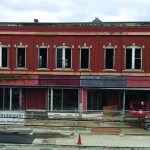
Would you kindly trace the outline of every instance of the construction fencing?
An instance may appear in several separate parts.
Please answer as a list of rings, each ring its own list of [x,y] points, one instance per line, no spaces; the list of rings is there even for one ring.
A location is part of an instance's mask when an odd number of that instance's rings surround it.
[[[142,121],[139,117],[132,116],[130,112],[131,111],[126,110],[124,114],[122,111],[110,111],[112,110],[104,111],[91,111],[89,110],[85,112],[83,112],[75,110],[70,112],[71,111],[55,111],[51,112],[47,111],[37,111],[29,110],[25,112],[24,111],[24,115],[20,116],[20,114],[11,116],[12,115],[0,115],[1,119],[7,118],[7,121],[11,119],[13,119],[12,120],[17,118],[17,121],[15,120],[13,124],[12,125],[10,121],[9,124],[1,124],[1,126],[11,126],[16,127],[14,126],[33,128],[44,128],[52,130],[65,130],[75,132],[92,133],[111,134],[150,134],[150,130],[145,130],[144,127],[139,126],[143,123],[145,123],[143,119]],[[18,123],[14,124],[18,121],[23,121],[25,122],[20,124]]]

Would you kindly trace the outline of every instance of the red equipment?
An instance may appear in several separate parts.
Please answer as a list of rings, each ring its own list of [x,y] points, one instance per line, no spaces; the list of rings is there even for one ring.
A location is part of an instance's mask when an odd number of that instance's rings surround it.
[[[138,120],[140,124],[140,126],[145,128],[146,129],[150,129],[150,102],[146,101],[131,101],[130,104],[131,116],[136,117],[138,117]]]

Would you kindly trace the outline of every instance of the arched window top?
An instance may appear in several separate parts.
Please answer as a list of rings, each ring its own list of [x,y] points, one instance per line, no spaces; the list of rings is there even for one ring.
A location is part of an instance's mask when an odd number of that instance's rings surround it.
[[[142,47],[138,46],[127,46],[126,49],[129,48],[138,48],[142,49]]]
[[[79,48],[84,49],[90,49],[90,47],[88,46],[82,46]]]
[[[115,49],[115,47],[113,46],[106,46],[105,49]]]
[[[126,64],[126,69],[133,70],[137,69],[140,70],[142,69],[142,48],[138,46],[129,46],[125,48],[125,54],[126,62],[125,66]]]
[[[5,45],[0,45],[0,47],[6,47],[7,48],[9,46]]]
[[[23,45],[20,45],[16,46],[16,48],[25,48],[27,47]]]
[[[48,48],[48,46],[42,46],[44,45],[37,47],[39,48]]]
[[[71,46],[58,46],[55,48],[71,48]]]

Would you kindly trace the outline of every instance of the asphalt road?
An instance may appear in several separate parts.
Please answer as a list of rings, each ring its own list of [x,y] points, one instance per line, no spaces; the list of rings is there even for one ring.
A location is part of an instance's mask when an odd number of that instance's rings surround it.
[[[15,132],[9,133],[11,132],[0,132],[0,143],[13,144],[32,144],[34,139],[37,138],[38,140],[38,138],[42,139],[53,138],[59,138],[57,137],[62,138],[66,137],[68,136],[57,133],[35,133],[32,135],[30,135],[30,132],[23,133]]]
[[[4,132],[6,133],[1,132],[0,135],[0,143],[16,144],[32,144],[33,140],[35,139],[35,135],[26,134],[18,133],[10,133]]]

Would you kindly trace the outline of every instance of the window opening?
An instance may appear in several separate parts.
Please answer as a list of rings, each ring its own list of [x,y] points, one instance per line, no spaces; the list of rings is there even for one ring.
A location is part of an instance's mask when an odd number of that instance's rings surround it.
[[[63,48],[58,47],[57,50],[57,68],[62,68],[66,69],[67,68],[71,68],[71,60],[72,62],[71,57],[72,57],[71,54],[71,48],[67,47],[61,47]]]
[[[54,112],[56,109],[57,111],[62,110],[74,110],[78,108],[78,90],[72,89],[53,89],[53,108]]]
[[[126,69],[141,69],[141,64],[142,60],[141,62],[142,58],[141,48],[132,47],[130,48],[126,48]]]
[[[80,68],[81,66],[81,69],[88,69],[89,67],[89,48],[81,48],[80,56],[81,54],[80,58],[81,57],[80,59],[82,60],[80,60],[81,62],[80,66],[81,64]]]
[[[7,65],[8,61],[7,63],[8,59],[7,56],[8,58],[8,51],[7,47],[0,47],[0,67],[7,67],[8,63]]]
[[[19,88],[15,88],[13,89],[12,90],[12,110],[19,110],[20,108],[20,92]]]
[[[105,51],[105,69],[114,69],[114,48],[106,48]]]
[[[47,48],[39,48],[39,68],[47,68]]]
[[[25,67],[25,48],[19,48],[21,47],[17,48],[17,67]]]

